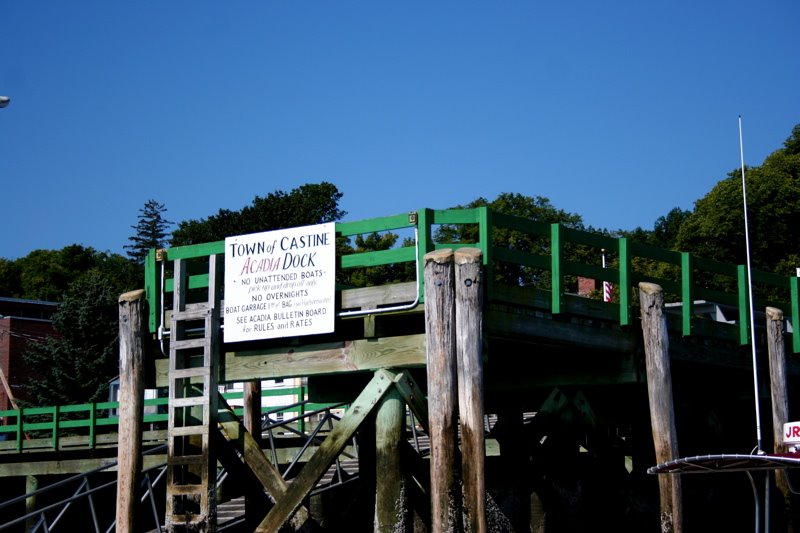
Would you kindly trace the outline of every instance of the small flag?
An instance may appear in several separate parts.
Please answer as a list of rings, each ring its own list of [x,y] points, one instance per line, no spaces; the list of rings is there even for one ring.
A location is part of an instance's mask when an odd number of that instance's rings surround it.
[[[612,302],[612,296],[613,286],[611,282],[605,281],[603,283],[603,302]]]

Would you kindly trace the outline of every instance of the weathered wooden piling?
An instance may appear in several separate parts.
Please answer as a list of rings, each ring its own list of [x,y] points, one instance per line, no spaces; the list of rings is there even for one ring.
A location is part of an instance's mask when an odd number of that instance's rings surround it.
[[[663,290],[658,284],[640,282],[639,287],[643,336],[646,363],[647,381],[652,433],[655,446],[656,462],[661,463],[678,458],[678,447],[673,404],[672,382],[667,325],[664,304]],[[661,528],[662,533],[682,531],[681,480],[679,475],[658,475],[660,494]]]
[[[401,457],[401,445],[404,431],[405,405],[399,392],[393,387],[380,401],[375,421],[376,459],[376,499],[374,523],[374,531],[381,533],[399,533],[405,531],[408,518],[408,514]]]
[[[483,279],[481,275],[482,251],[475,248],[461,248],[454,253],[456,269],[455,275],[457,376],[461,434],[463,501],[467,532],[487,532],[485,484],[485,462],[482,353],[483,345],[482,326]]]
[[[783,424],[789,421],[789,405],[787,393],[787,379],[785,345],[783,334],[784,315],[782,310],[772,307],[766,307],[766,322],[771,391],[773,431],[774,442],[773,447],[775,453],[781,453],[786,451],[783,445]],[[786,526],[786,531],[793,531],[791,496],[786,470],[779,469],[774,471],[776,485],[782,496],[781,514]]]
[[[144,392],[145,307],[146,303],[144,290],[137,290],[123,294],[119,298],[120,386],[119,393],[118,472],[116,511],[116,532],[121,533],[134,533],[135,525],[138,477],[141,470],[141,446]]]
[[[252,380],[243,383],[243,424],[256,443],[261,447],[261,409],[262,403],[260,381]],[[263,487],[257,482],[249,482],[245,491],[245,512],[248,525],[257,525],[263,517],[263,500],[259,495]]]
[[[427,253],[424,257],[426,355],[427,363],[428,405],[431,450],[430,467],[431,529],[433,533],[453,532],[460,518],[458,487],[455,476],[457,383],[456,378],[454,261],[453,250],[443,249]]]

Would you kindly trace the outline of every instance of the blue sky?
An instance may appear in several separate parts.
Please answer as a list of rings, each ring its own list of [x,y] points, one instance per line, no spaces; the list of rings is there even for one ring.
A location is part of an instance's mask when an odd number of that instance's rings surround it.
[[[796,0],[551,2],[537,1],[460,2],[263,0],[257,2],[155,1],[128,2],[0,0],[0,94],[12,97],[11,105],[0,111],[0,173],[5,231],[0,234],[0,257],[17,258],[39,248],[56,249],[75,243],[121,254],[143,203],[151,197],[167,204],[169,220],[205,218],[221,208],[240,209],[258,195],[326,180],[338,185],[348,221],[401,213],[424,207],[445,208],[505,192],[547,196],[556,207],[581,214],[588,225],[612,229],[651,228],[655,219],[676,206],[687,209],[739,164],[737,117],[743,115],[746,163],[757,166],[788,137],[799,120],[800,56],[797,45],[800,5]]]

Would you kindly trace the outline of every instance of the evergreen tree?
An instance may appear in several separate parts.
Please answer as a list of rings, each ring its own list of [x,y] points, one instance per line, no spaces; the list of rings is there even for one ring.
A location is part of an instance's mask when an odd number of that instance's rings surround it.
[[[150,249],[164,247],[167,243],[168,228],[174,223],[165,219],[163,215],[167,210],[164,204],[152,199],[146,201],[143,208],[139,210],[138,223],[131,227],[137,233],[127,239],[132,243],[124,246],[130,258],[139,264],[143,263]]]

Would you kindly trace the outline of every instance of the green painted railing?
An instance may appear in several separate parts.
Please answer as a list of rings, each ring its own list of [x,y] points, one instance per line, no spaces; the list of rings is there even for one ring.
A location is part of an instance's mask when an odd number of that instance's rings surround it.
[[[75,405],[25,408],[0,411],[0,452],[11,451],[21,452],[31,448],[24,443],[30,441],[35,442],[37,450],[45,449],[56,450],[64,448],[66,439],[72,439],[75,446],[94,448],[100,444],[98,437],[103,434],[116,433],[119,420],[115,413],[119,407],[119,403],[115,401],[90,403]],[[291,402],[290,404],[274,406],[262,405],[262,413],[276,414],[286,412],[296,413],[300,417],[306,414],[329,407],[334,404]],[[157,412],[166,409],[168,398],[156,398],[144,400],[145,412],[143,420],[144,424],[160,424],[166,430],[167,412]],[[290,396],[304,400],[307,389],[303,386],[262,390],[262,398]],[[229,402],[242,399],[243,392],[227,392],[222,395]],[[304,420],[300,418],[294,425],[298,431],[304,431]],[[237,407],[233,410],[238,416],[242,416],[242,407]]]
[[[565,294],[571,293],[575,278],[583,277],[612,282],[617,288],[616,301],[612,305],[618,306],[618,322],[624,326],[631,324],[632,309],[637,306],[635,289],[641,280],[661,284],[673,303],[681,303],[681,330],[684,335],[691,335],[697,323],[693,302],[703,300],[738,309],[739,342],[746,345],[750,340],[748,290],[745,267],[706,259],[688,253],[656,248],[620,238],[573,229],[559,224],[549,224],[495,212],[485,207],[480,208],[443,210],[425,209],[407,214],[336,224],[336,233],[347,239],[359,235],[417,228],[417,258],[412,247],[399,247],[388,250],[350,254],[339,257],[339,268],[345,269],[369,267],[418,261],[418,277],[422,279],[423,257],[428,251],[450,247],[473,246],[482,249],[491,299],[493,285],[503,282],[495,274],[503,265],[547,273],[535,287],[550,292],[548,312],[555,314],[565,313]],[[150,307],[149,325],[151,333],[157,331],[160,321],[161,269],[164,265],[163,292],[172,292],[169,262],[176,259],[197,259],[196,272],[189,277],[189,288],[206,288],[208,279],[201,260],[212,254],[224,253],[224,241],[173,248],[163,251],[163,261],[156,261],[156,252],[152,250],[146,261],[145,288]],[[794,331],[800,331],[800,288],[798,278],[754,271],[753,282],[756,289],[755,310],[770,305],[782,308]],[[440,242],[438,228],[472,225],[471,239],[458,242]],[[516,241],[535,242],[535,250],[516,245],[510,235],[523,236]],[[654,265],[661,265],[660,271],[669,272],[668,278],[654,275]],[[793,350],[800,353],[800,335],[793,335]],[[602,268],[600,262],[601,252],[608,254],[608,268]],[[420,301],[424,301],[424,289],[420,283]],[[570,259],[577,256],[592,258],[581,261]],[[761,293],[774,295],[769,298],[759,297]]]

